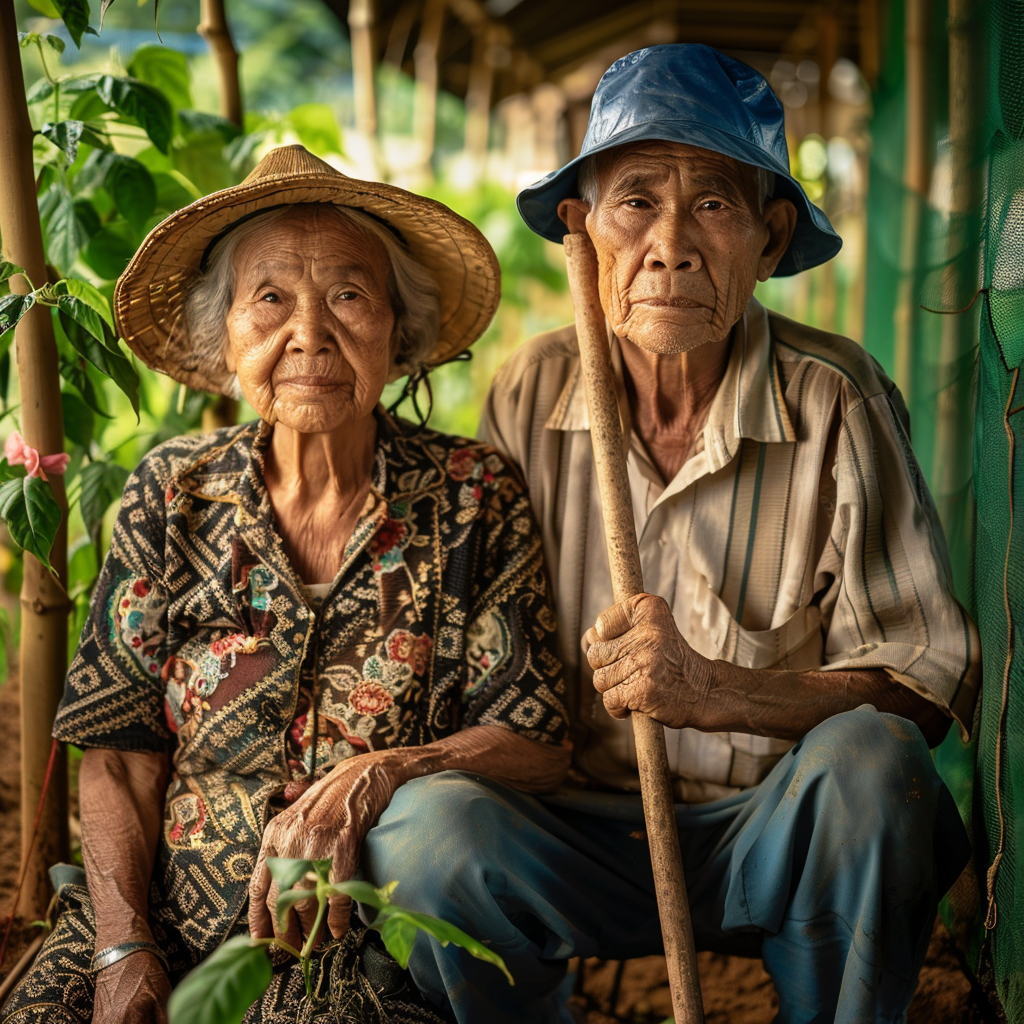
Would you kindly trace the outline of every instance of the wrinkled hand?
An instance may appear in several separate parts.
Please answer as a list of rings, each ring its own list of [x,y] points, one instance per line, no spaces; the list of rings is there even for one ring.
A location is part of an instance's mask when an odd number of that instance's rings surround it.
[[[297,903],[286,918],[286,927],[282,929],[276,916],[277,887],[266,866],[267,857],[332,859],[331,882],[348,881],[357,869],[365,836],[388,805],[393,793],[404,780],[398,767],[403,763],[399,750],[363,754],[342,762],[269,823],[263,835],[262,846],[250,884],[249,929],[256,938],[278,937],[298,949],[315,925],[316,901],[312,898]],[[344,895],[330,898],[326,923],[333,937],[340,938],[348,929],[351,900]]]
[[[605,708],[614,718],[623,719],[632,711],[640,711],[666,725],[677,728],[686,726],[699,728],[705,723],[707,699],[712,688],[712,663],[693,651],[679,632],[669,607],[662,598],[648,594],[639,594],[604,611],[584,636],[587,658],[594,672],[593,684],[602,695]]]
[[[171,992],[171,984],[161,961],[150,952],[138,951],[97,973],[93,1017],[93,1024],[167,1024],[166,1006]]]

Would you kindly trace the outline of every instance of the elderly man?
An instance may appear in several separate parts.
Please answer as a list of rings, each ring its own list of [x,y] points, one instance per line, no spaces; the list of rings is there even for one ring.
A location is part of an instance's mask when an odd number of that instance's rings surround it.
[[[518,985],[505,993],[462,953],[418,943],[410,965],[418,985],[437,1000],[449,999],[460,1022],[558,1021],[566,1017],[556,990],[567,956],[631,957],[660,951],[660,937],[628,713],[641,710],[665,724],[682,851],[698,947],[762,956],[779,992],[779,1022],[902,1021],[928,943],[937,901],[969,859],[965,828],[928,755],[954,718],[967,730],[979,674],[976,630],[953,596],[941,528],[910,448],[906,412],[895,386],[856,344],[771,315],[752,298],[755,282],[820,264],[838,252],[840,240],[789,173],[781,105],[758,72],[707,47],[679,45],[640,50],[615,63],[598,86],[582,156],[520,195],[520,209],[531,228],[557,242],[567,230],[588,233],[599,255],[599,282],[628,439],[628,472],[646,586],[650,593],[614,607],[574,328],[532,340],[499,372],[486,407],[482,434],[523,466],[542,531],[576,715],[574,786],[541,801],[452,773],[405,786],[369,838],[364,865],[378,881],[395,877],[431,911],[488,938],[507,961]],[[422,880],[405,881],[416,858],[428,860]]]

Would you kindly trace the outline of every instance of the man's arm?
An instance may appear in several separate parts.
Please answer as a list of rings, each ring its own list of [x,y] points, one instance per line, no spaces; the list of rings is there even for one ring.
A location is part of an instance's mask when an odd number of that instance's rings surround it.
[[[673,728],[688,727],[710,732],[742,732],[796,741],[827,718],[867,703],[916,723],[931,747],[940,743],[947,731],[951,719],[936,705],[890,677],[884,670],[792,670],[752,669],[704,658],[691,649],[679,632],[668,605],[659,597],[642,593],[605,611],[585,636],[596,689],[602,693],[605,707],[613,717],[624,718],[632,710],[640,711]]]
[[[279,936],[297,948],[312,928],[315,908],[311,900],[298,903],[282,929],[276,915],[277,888],[266,867],[267,856],[333,860],[331,881],[349,880],[357,869],[365,836],[387,807],[396,790],[407,781],[449,770],[472,771],[526,792],[544,792],[558,787],[570,762],[570,748],[528,739],[500,726],[474,726],[424,746],[395,748],[358,755],[341,763],[268,824],[250,886],[249,927],[255,937]],[[351,901],[346,897],[333,897],[329,907],[327,926],[335,938],[347,931]]]
[[[83,859],[96,922],[96,952],[128,942],[153,940],[148,921],[148,893],[159,838],[168,770],[167,755],[144,752],[124,752],[95,748],[84,751],[79,780]],[[133,953],[97,973],[93,1024],[120,1022],[147,1024],[166,1021],[165,1008],[171,985],[160,959],[145,950]]]

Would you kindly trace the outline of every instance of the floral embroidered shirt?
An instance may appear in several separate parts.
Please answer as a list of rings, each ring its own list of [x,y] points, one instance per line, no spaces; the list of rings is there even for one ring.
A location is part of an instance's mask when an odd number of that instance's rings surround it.
[[[496,725],[540,742],[561,743],[566,734],[562,676],[539,536],[520,477],[488,446],[427,431],[412,435],[380,413],[373,486],[331,586],[305,589],[286,556],[262,478],[269,428],[256,424],[166,442],[148,455],[126,484],[121,510],[56,720],[54,736],[76,744],[134,751],[173,751],[173,766],[151,899],[151,923],[186,966],[211,952],[241,914],[263,830],[273,807],[289,801],[338,762],[366,750],[427,743],[473,725]]]

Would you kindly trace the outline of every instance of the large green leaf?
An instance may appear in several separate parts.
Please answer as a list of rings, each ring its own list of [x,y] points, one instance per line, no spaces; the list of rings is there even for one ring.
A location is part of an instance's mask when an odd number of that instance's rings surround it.
[[[109,108],[138,123],[146,132],[153,144],[162,152],[168,152],[173,130],[173,111],[167,98],[155,88],[134,78],[104,75],[99,78],[96,87],[97,94]]]
[[[328,890],[328,895],[346,895],[358,902],[374,908],[379,911],[384,909],[387,905],[387,900],[382,893],[368,882],[357,880],[348,880],[348,881],[332,884]]]
[[[110,335],[105,334],[103,339],[109,344],[114,330],[114,324],[109,301],[106,297],[97,287],[86,281],[75,278],[69,278],[57,282],[52,288],[56,295],[69,295],[79,299],[97,313],[110,329]]]
[[[36,300],[32,293],[25,295],[10,293],[0,298],[0,334],[4,334],[15,327],[20,320],[35,304]]]
[[[128,474],[125,468],[115,463],[98,461],[92,462],[82,468],[79,475],[81,485],[80,506],[82,517],[88,532],[94,543],[98,546],[103,519],[108,508],[116,501],[120,500]]]
[[[112,338],[108,344],[103,322],[99,315],[80,299],[74,296],[65,295],[56,297],[61,326],[70,343],[79,354],[112,380],[129,399],[137,416],[139,409],[139,380],[137,372],[131,362],[120,350]]]
[[[82,35],[89,29],[89,22],[90,12],[88,0],[52,0],[66,26],[76,46],[80,48]]]
[[[92,238],[83,256],[84,261],[101,277],[107,280],[116,280],[124,270],[138,247],[136,231],[126,221],[120,220],[103,226]]]
[[[389,908],[383,913],[389,916],[398,915],[407,916],[419,928],[440,941],[443,946],[451,943],[464,949],[476,958],[490,963],[499,968],[505,976],[510,984],[514,984],[513,979],[501,957],[482,943],[448,922],[420,913],[393,908]]]
[[[326,104],[303,104],[291,110],[287,116],[288,120],[304,146],[317,154],[330,153],[344,154],[344,150],[337,119],[331,107]]]
[[[28,0],[29,5],[41,13],[46,17],[54,19],[60,18],[60,10],[54,2],[54,0]]]
[[[46,567],[50,569],[49,556],[62,516],[61,509],[54,498],[49,486],[39,478],[26,476],[8,481],[0,487],[0,517],[6,522],[12,538],[18,546],[31,553]]]
[[[190,109],[193,104],[190,88],[191,82],[186,54],[166,46],[150,43],[143,43],[135,51],[126,69],[129,75],[159,90],[176,109]]]
[[[113,418],[107,409],[96,385],[90,378],[88,364],[76,354],[70,357],[62,352],[59,356],[59,370],[60,376],[77,390],[90,409],[99,415],[107,419]],[[93,369],[93,373],[99,373]]]
[[[95,430],[95,414],[82,397],[73,391],[61,391],[61,401],[65,436],[76,445],[86,448],[91,444]]]
[[[121,215],[136,228],[141,228],[144,223],[154,213],[157,197],[156,186],[148,170],[137,160],[121,154],[111,154],[104,180],[104,186],[113,199]]]
[[[209,957],[185,977],[172,994],[168,1006],[169,1024],[239,1024],[247,1010],[266,990],[271,980],[271,965],[264,948],[251,945],[248,936],[238,936],[225,942]]]
[[[57,202],[47,225],[47,254],[49,261],[63,271],[69,271],[83,248],[88,244],[91,238],[100,228],[98,217],[90,204],[84,200],[77,200],[65,189],[59,189]]]

